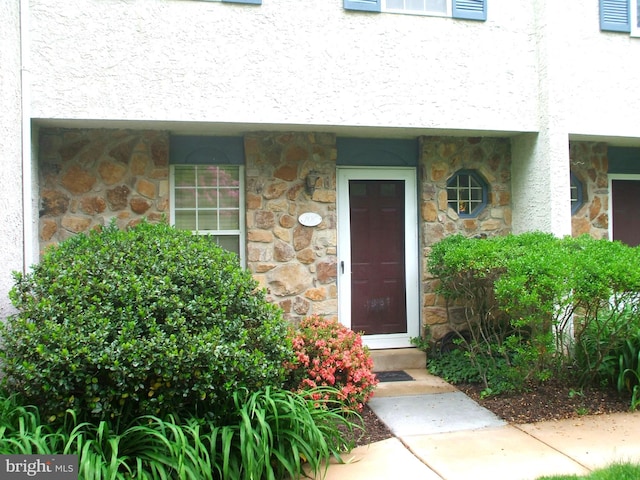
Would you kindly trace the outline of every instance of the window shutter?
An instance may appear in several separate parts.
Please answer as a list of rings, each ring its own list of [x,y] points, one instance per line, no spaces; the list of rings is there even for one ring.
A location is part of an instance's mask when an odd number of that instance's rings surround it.
[[[630,0],[600,0],[600,29],[604,31],[612,31],[629,33],[631,31],[630,18]]]
[[[344,0],[344,9],[351,10],[355,10],[375,12],[380,12],[382,0]]]
[[[453,18],[474,20],[485,21],[487,18],[487,4],[488,0],[453,0],[452,13]]]
[[[254,4],[260,5],[262,4],[262,0],[222,0],[222,2],[231,3],[235,3]]]

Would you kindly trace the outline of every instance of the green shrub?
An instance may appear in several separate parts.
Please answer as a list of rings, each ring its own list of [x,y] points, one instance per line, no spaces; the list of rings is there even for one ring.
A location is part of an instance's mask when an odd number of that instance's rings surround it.
[[[378,382],[373,371],[373,362],[366,347],[362,343],[361,336],[334,320],[326,319],[315,314],[302,320],[293,337],[293,344],[297,357],[297,361],[292,371],[292,387],[300,392],[311,391],[314,398],[320,398],[317,388],[329,386],[334,388],[325,391],[325,399],[340,403],[350,410],[361,411],[364,405],[373,394],[374,388]]]
[[[621,355],[637,340],[640,327],[640,252],[619,242],[593,241],[582,238],[575,241],[575,248],[573,257],[574,273],[572,299],[576,306],[575,337],[574,351],[577,370],[581,373],[581,383],[608,383],[614,386],[621,371],[635,366],[623,360],[629,357],[628,353],[621,360]],[[623,361],[622,368],[619,360]]]
[[[427,357],[427,367],[430,373],[440,377],[447,382],[455,384],[468,383],[480,383],[482,379],[478,370],[475,366],[471,364],[468,354],[464,349],[453,349],[445,352],[439,353]]]
[[[534,381],[542,381],[554,375],[563,377],[578,371],[582,384],[598,383],[604,378],[615,384],[621,370],[617,366],[624,342],[638,330],[637,320],[640,306],[640,256],[637,249],[618,243],[586,237],[560,239],[545,233],[531,232],[525,234],[485,239],[472,239],[459,236],[449,237],[434,245],[428,259],[429,270],[440,280],[439,292],[445,297],[451,316],[456,318],[464,333],[459,340],[471,365],[477,369],[481,380],[490,391],[517,390]]]
[[[564,249],[558,247],[558,239],[538,231],[517,236],[512,235],[487,239],[466,238],[461,236],[449,237],[434,245],[429,257],[429,269],[440,281],[439,291],[445,298],[449,309],[457,311],[457,317],[463,319],[459,344],[465,350],[468,361],[477,371],[480,379],[486,388],[496,393],[522,389],[528,382],[547,377],[549,368],[554,358],[554,348],[551,327],[558,311],[557,305],[562,302],[566,282],[562,282]]]
[[[2,328],[2,356],[6,386],[40,408],[42,413],[53,420],[70,408],[91,420],[135,417],[146,414],[162,416],[170,412],[215,412],[220,419],[233,410],[233,393],[241,389],[255,391],[267,386],[282,386],[287,372],[285,366],[293,357],[291,343],[287,339],[288,326],[278,309],[268,302],[249,272],[241,268],[235,255],[223,250],[206,237],[179,231],[167,225],[144,223],[123,232],[112,224],[99,232],[75,236],[46,252],[39,264],[27,275],[16,273],[11,299],[18,311]]]

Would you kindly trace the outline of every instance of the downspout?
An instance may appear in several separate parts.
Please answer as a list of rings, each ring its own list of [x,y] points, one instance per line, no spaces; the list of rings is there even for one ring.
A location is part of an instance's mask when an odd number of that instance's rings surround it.
[[[29,67],[28,63],[30,42],[29,29],[29,0],[20,0],[20,56],[21,70],[20,74],[21,90],[21,118],[22,124],[21,128],[22,158],[22,193],[23,249],[23,271],[26,272],[35,261],[33,243],[34,224],[32,195],[33,195],[31,130],[30,106],[31,98]]]

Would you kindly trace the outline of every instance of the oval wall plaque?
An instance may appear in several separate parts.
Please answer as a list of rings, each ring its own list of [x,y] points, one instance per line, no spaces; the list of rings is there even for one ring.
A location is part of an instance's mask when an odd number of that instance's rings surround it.
[[[310,227],[314,227],[320,224],[323,218],[318,214],[313,212],[305,212],[300,215],[298,219],[301,225]]]

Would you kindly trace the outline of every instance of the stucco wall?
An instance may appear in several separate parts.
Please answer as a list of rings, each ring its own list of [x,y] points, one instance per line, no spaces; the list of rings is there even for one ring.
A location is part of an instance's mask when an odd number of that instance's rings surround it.
[[[32,7],[33,79],[33,113],[36,118],[170,120],[280,124],[337,125],[531,131],[537,129],[535,45],[530,35],[534,17],[530,1],[492,0],[488,22],[461,21],[448,18],[344,11],[343,0],[270,0],[259,6],[180,0],[149,0],[127,1],[103,0],[33,0]]]
[[[625,33],[600,32],[599,27],[598,1],[564,0],[555,2],[559,11],[565,20],[557,20],[558,28],[563,32],[562,41],[555,46],[562,54],[562,67],[566,84],[565,115],[569,133],[587,135],[610,135],[616,137],[636,137],[636,146],[640,137],[640,122],[636,121],[640,105],[640,97],[638,89],[640,82],[640,71],[637,67],[637,60],[640,56],[640,38],[634,38]]]
[[[0,263],[3,267],[0,271],[0,319],[5,318],[12,309],[8,297],[8,292],[13,284],[12,271],[23,271],[23,247],[22,190],[21,131],[22,121],[21,98],[20,19],[19,2],[11,2],[0,2],[0,74],[0,104],[2,108],[0,114],[0,190],[0,207],[3,213],[3,218],[0,224],[0,241],[2,245],[0,252]]]

